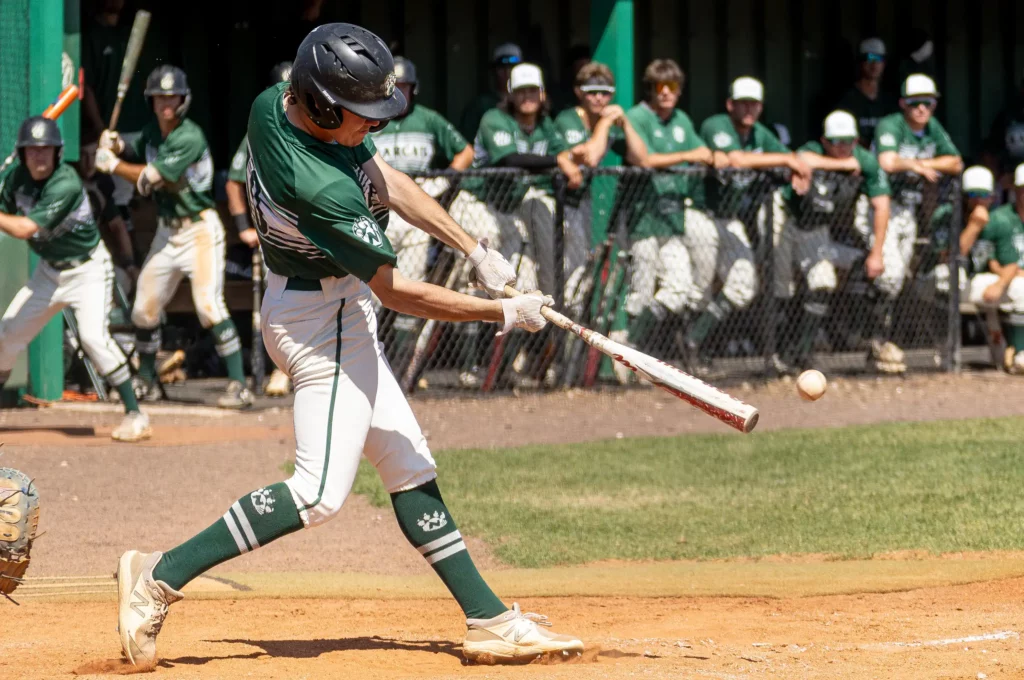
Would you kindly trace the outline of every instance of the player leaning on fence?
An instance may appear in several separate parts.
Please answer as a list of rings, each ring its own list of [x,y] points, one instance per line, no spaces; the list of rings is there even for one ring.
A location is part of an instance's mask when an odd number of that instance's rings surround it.
[[[892,340],[892,305],[903,286],[913,253],[918,230],[918,215],[923,203],[933,204],[937,196],[937,185],[944,175],[958,175],[963,169],[961,157],[947,132],[933,115],[939,95],[933,80],[927,75],[913,74],[907,77],[901,88],[900,112],[884,117],[875,130],[874,146],[882,169],[889,174],[892,187],[892,209],[886,241],[883,247],[884,271],[875,281],[883,297],[871,350],[877,369],[887,372],[904,372],[903,352]]]
[[[556,118],[555,123],[570,149],[574,162],[592,168],[600,164],[609,149],[622,156],[632,165],[643,165],[647,154],[645,144],[621,107],[610,103],[615,92],[615,81],[612,72],[605,64],[590,61],[577,72],[573,89],[579,105],[562,111]],[[591,184],[588,180],[583,187],[566,192],[564,213],[565,227],[563,264],[565,275],[565,306],[578,312],[581,300],[575,299],[592,239],[591,227],[592,217]]]
[[[810,170],[805,162],[790,151],[769,128],[758,121],[763,110],[764,86],[759,80],[744,75],[731,84],[725,112],[712,116],[702,123],[699,134],[712,151],[714,168],[723,171],[710,174],[704,184],[708,208],[714,216],[714,227],[689,235],[690,254],[693,261],[694,285],[700,296],[701,312],[687,333],[687,345],[693,350],[702,346],[715,327],[737,309],[745,308],[753,300],[759,286],[749,234],[759,232],[759,214],[774,188],[774,182],[763,173],[777,167],[791,170],[791,184],[798,194],[806,193],[810,179]],[[722,287],[716,295],[713,286],[716,274]],[[702,358],[698,364],[707,366],[707,358]]]
[[[838,283],[837,269],[845,272],[860,267],[867,279],[876,279],[883,271],[882,251],[889,215],[890,188],[885,174],[872,154],[858,144],[858,128],[854,116],[846,111],[834,111],[825,118],[821,140],[809,142],[796,151],[813,171],[810,190],[801,197],[789,185],[780,191],[780,217],[773,220],[775,230],[773,294],[781,301],[791,301],[797,290],[796,272],[806,281],[807,293],[799,312],[788,310],[784,317],[798,314],[800,319],[785,318],[787,325],[797,328],[797,334],[781,347],[781,357],[775,357],[775,368],[782,372],[809,367],[813,341],[830,310],[830,303]],[[871,236],[859,232],[855,224],[858,203],[864,195],[870,200],[874,221]]]
[[[1006,367],[1012,374],[1024,374],[1024,220],[1024,163],[1015,169],[1014,180],[1016,198],[1014,203],[1003,205],[991,212],[986,224],[982,220],[987,213],[987,207],[979,206],[972,210],[961,238],[961,253],[965,254],[973,249],[975,273],[970,282],[969,300],[976,305],[998,305],[1009,328],[1008,341],[1013,353],[1012,359],[1007,356]],[[970,186],[979,199],[992,196],[992,174],[984,168],[970,168],[964,175],[964,186]]]

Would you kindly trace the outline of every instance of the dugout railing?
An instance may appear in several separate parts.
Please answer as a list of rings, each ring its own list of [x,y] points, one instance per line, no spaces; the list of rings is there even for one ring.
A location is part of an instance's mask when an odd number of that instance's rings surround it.
[[[955,370],[960,359],[960,267],[948,267],[949,244],[958,242],[962,219],[958,177],[943,177],[933,185],[914,175],[889,175],[890,215],[887,227],[898,238],[885,252],[885,273],[870,281],[865,267],[874,227],[874,195],[887,193],[858,174],[816,171],[807,193],[791,192],[789,172],[698,168],[656,171],[623,166],[587,170],[582,188],[569,189],[561,172],[538,174],[507,168],[423,173],[415,177],[469,233],[499,249],[518,270],[521,284],[550,293],[562,310],[585,325],[706,378],[724,381],[774,376],[812,366],[831,372]],[[381,310],[379,332],[393,369],[406,391],[452,389],[499,391],[517,388],[548,389],[628,383],[632,378],[607,359],[557,328],[534,334],[518,331],[496,338],[494,324],[454,324],[427,322]],[[392,215],[387,231],[404,275],[472,292],[466,261]]]

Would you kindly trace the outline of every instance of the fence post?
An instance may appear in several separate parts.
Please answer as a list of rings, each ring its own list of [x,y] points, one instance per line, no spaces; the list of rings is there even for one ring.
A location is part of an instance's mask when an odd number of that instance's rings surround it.
[[[555,205],[553,243],[554,251],[553,260],[555,264],[554,278],[555,290],[549,292],[554,297],[557,309],[564,305],[563,294],[565,286],[565,256],[564,252],[565,232],[565,215],[566,177],[560,170],[554,173],[553,182]]]
[[[949,234],[949,287],[949,304],[947,322],[947,335],[942,358],[942,369],[946,372],[960,373],[962,366],[962,342],[960,306],[960,277],[961,265],[965,260],[960,251],[959,241],[963,220],[961,192],[959,180],[953,179],[953,189],[950,193],[953,198],[953,210],[950,221]]]

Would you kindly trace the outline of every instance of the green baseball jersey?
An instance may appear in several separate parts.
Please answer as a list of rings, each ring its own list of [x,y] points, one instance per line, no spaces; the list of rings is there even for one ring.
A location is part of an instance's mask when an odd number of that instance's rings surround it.
[[[178,218],[197,218],[202,211],[214,207],[212,192],[213,162],[205,137],[200,127],[189,119],[185,119],[164,139],[155,119],[147,124],[133,146],[134,155],[157,169],[165,183],[153,192],[159,216],[167,219]]]
[[[900,158],[915,159],[929,159],[945,156],[959,156],[959,152],[946,131],[936,118],[932,117],[922,132],[916,134],[907,123],[902,112],[885,116],[879,123],[875,131],[874,147],[877,154],[888,152],[896,152]],[[907,175],[894,179],[894,203],[909,209],[916,209],[922,202],[923,180],[915,175]]]
[[[416,104],[408,115],[391,121],[381,132],[372,134],[373,142],[382,159],[393,167],[406,173],[415,173],[435,169],[447,168],[456,154],[464,150],[468,145],[466,139],[440,114],[428,107]]]
[[[483,117],[474,142],[474,168],[493,166],[505,157],[515,153],[538,155],[556,155],[567,149],[565,142],[551,118],[545,115],[530,132],[524,131],[513,116],[500,109],[490,109]],[[512,186],[507,186],[507,180],[485,180],[481,178],[469,178],[463,180],[462,187],[471,191],[482,200],[500,203],[503,209],[510,210],[518,206],[531,183],[535,186],[548,191],[552,190],[551,178],[542,175],[516,180]]]
[[[581,115],[581,109],[575,107],[562,110],[555,119],[555,125],[565,142],[568,149],[587,141],[592,137],[591,131],[585,124]],[[608,138],[608,148],[622,155],[625,147],[625,134],[621,127],[614,125],[609,129]],[[566,191],[566,202],[573,207],[578,207],[589,191],[591,179],[588,175],[583,185],[579,189]]]
[[[880,91],[875,99],[870,99],[858,88],[854,86],[849,89],[838,102],[836,109],[848,111],[854,116],[857,122],[860,145],[866,148],[872,148],[875,136],[875,130],[881,119],[894,111],[898,111],[898,101],[886,92]]]
[[[972,253],[976,271],[988,272],[987,264],[991,260],[996,260],[1000,265],[1017,264],[1024,268],[1024,223],[1013,204],[1005,204],[991,212],[989,221],[981,231]]]
[[[786,185],[782,192],[792,216],[800,227],[813,228],[835,223],[840,220],[852,221],[858,196],[864,194],[871,198],[891,193],[886,173],[882,170],[875,156],[861,146],[854,146],[853,153],[861,168],[859,177],[837,172],[813,172],[810,190],[803,196],[798,195],[790,185]],[[797,150],[825,156],[825,150],[819,141],[810,141]]]
[[[227,177],[228,180],[244,183],[246,182],[246,169],[249,157],[248,144],[248,136],[244,135],[232,159]]]
[[[680,234],[685,233],[685,208],[688,204],[703,208],[704,200],[699,176],[660,172],[650,174],[645,178],[643,187],[635,195],[641,198],[624,207],[631,212],[629,221],[634,238]],[[707,146],[697,133],[689,115],[675,108],[667,120],[663,120],[645,101],[627,110],[626,116],[646,146],[649,153],[660,154],[690,151]]]
[[[28,170],[19,164],[14,171],[5,175],[0,187],[0,212],[26,216],[38,226],[38,231],[27,241],[31,249],[49,263],[83,258],[95,248],[100,238],[98,227],[89,201],[78,174],[68,165],[59,164],[50,177],[40,183],[33,180]]]
[[[248,137],[251,153],[247,166],[247,190],[252,221],[257,230],[268,269],[283,276],[314,279],[352,275],[368,282],[383,264],[396,265],[397,259],[378,219],[386,219],[387,208],[381,205],[369,179],[360,167],[376,155],[375,145],[368,135],[359,146],[351,147],[320,142],[287,121],[283,104],[287,83],[280,83],[261,93],[252,104],[248,128]]]
[[[772,188],[766,184],[759,187],[751,187],[760,177],[759,170],[731,171],[721,176],[709,175],[705,183],[708,207],[719,217],[747,217],[764,193]],[[712,150],[724,152],[741,151],[752,153],[789,153],[789,150],[767,126],[756,122],[745,138],[741,137],[727,113],[712,115],[701,124],[700,135]]]

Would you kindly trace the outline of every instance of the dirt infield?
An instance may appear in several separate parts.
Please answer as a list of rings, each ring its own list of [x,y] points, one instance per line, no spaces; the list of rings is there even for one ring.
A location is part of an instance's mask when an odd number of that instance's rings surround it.
[[[160,640],[164,659],[156,675],[177,678],[433,678],[438,677],[671,678],[932,678],[1024,678],[1024,656],[1020,643],[1024,560],[1012,555],[952,575],[915,555],[889,557],[899,570],[801,557],[794,561],[825,566],[772,571],[783,559],[761,561],[723,570],[672,563],[679,572],[648,574],[646,566],[582,567],[546,575],[513,573],[495,560],[482,542],[469,539],[470,550],[503,595],[523,597],[524,608],[550,615],[559,629],[580,634],[593,649],[585,659],[565,665],[509,669],[461,666],[458,647],[465,627],[418,554],[408,546],[391,513],[354,496],[335,520],[316,531],[302,532],[214,570],[195,595],[174,608]],[[53,678],[78,672],[120,672],[109,578],[121,550],[167,548],[205,527],[245,491],[285,477],[282,467],[294,451],[289,410],[227,415],[201,409],[153,409],[154,439],[142,446],[114,445],[107,436],[120,417],[115,407],[0,411],[1,465],[27,470],[43,492],[42,538],[37,544],[22,607],[8,610],[0,640],[0,677]],[[599,394],[577,392],[502,398],[417,400],[413,404],[434,449],[585,441],[606,438],[728,431],[722,425],[659,391],[639,389]],[[823,427],[897,420],[927,420],[1024,414],[1024,381],[992,373],[835,382],[824,399],[811,405],[800,401],[790,383],[740,387],[731,391],[762,409],[758,432],[787,427]],[[100,585],[85,595],[68,595],[67,583]],[[290,579],[305,584],[292,590],[279,586]]]

